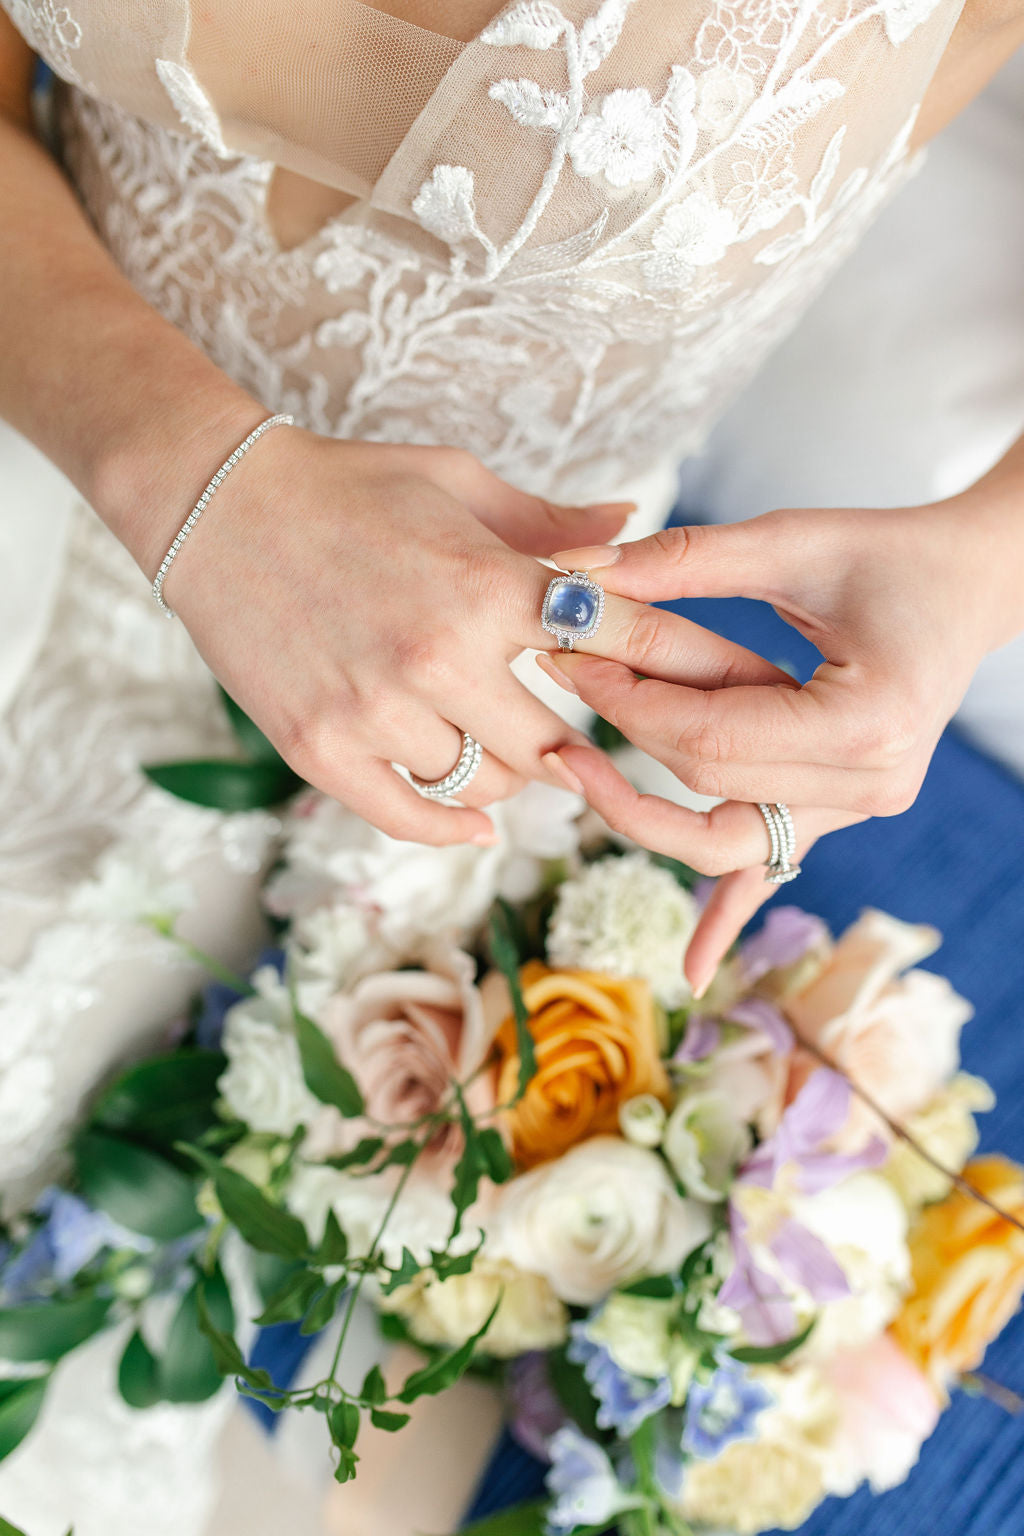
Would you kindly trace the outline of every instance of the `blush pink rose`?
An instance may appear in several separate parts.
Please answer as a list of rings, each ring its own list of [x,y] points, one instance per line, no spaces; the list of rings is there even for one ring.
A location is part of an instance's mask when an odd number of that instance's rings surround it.
[[[866,1345],[834,1356],[829,1362],[828,1377],[838,1396],[839,1424],[833,1442],[834,1463],[829,1476],[829,1491],[846,1496],[866,1479],[876,1494],[901,1484],[917,1461],[921,1447],[934,1429],[940,1415],[940,1404],[927,1379],[887,1332]]]
[[[493,1043],[494,1027],[486,1019],[471,957],[454,947],[437,946],[426,957],[423,968],[373,974],[327,1002],[320,1014],[320,1024],[333,1042],[339,1059],[355,1077],[365,1100],[367,1120],[343,1120],[339,1116],[313,1130],[315,1144],[304,1149],[307,1157],[322,1158],[346,1149],[362,1136],[382,1133],[371,1121],[398,1127],[408,1126],[439,1109],[449,1098],[453,1078],[467,1085],[465,1095],[471,1114],[482,1115],[495,1107],[495,1072],[481,1070]],[[428,1160],[438,1172],[458,1155],[462,1135],[451,1125],[439,1131]],[[392,1139],[401,1139],[400,1129],[392,1133]]]
[[[806,989],[783,999],[782,1008],[800,1036],[819,1049],[855,1083],[864,1088],[895,1121],[902,1122],[930,1102],[959,1067],[959,1035],[972,1010],[943,977],[918,969],[906,969],[937,948],[938,936],[934,929],[906,924],[883,913],[869,910],[838,941],[827,964]],[[849,1151],[861,1147],[871,1135],[888,1135],[879,1117],[856,1096],[846,1123],[833,1142],[837,1150]],[[799,1051],[794,1059],[787,1096],[791,1101],[818,1061]]]

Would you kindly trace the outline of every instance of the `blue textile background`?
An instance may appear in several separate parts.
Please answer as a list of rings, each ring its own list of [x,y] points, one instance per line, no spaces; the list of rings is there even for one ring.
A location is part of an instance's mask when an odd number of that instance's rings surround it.
[[[940,744],[921,795],[912,810],[898,818],[872,821],[826,838],[807,858],[801,878],[783,896],[821,915],[838,931],[871,904],[903,918],[935,924],[946,934],[943,947],[930,963],[974,1003],[976,1013],[963,1035],[964,1065],[991,1081],[1000,1099],[994,1112],[983,1118],[983,1147],[1024,1159],[1024,785],[949,731]],[[1024,1423],[987,1402],[960,1393],[924,1450],[919,1464],[903,1487],[876,1498],[864,1490],[847,1501],[828,1500],[803,1528],[802,1536],[932,1536],[939,1530],[958,1536],[1024,1536]],[[818,662],[817,653],[764,605],[736,599],[674,605],[691,617],[779,662],[786,661],[804,678]],[[538,1493],[544,1470],[506,1436],[499,1444],[468,1517],[472,1519]],[[257,1363],[266,1365],[280,1383],[290,1380],[306,1345],[293,1327],[267,1329],[257,1345]],[[1024,1314],[1016,1319],[988,1353],[986,1371],[1024,1393]]]

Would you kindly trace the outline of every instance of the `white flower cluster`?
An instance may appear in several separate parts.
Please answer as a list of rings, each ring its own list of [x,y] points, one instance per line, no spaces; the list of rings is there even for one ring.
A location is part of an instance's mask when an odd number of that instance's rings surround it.
[[[548,952],[551,965],[647,979],[658,1002],[668,1009],[677,1008],[690,996],[690,987],[683,973],[683,960],[698,917],[696,903],[668,871],[653,863],[645,853],[636,853],[599,860],[561,886],[549,931]]]

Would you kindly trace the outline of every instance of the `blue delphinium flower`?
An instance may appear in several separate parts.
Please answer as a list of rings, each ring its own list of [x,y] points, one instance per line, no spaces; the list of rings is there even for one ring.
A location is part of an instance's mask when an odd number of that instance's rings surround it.
[[[203,1049],[215,1050],[220,1048],[226,1013],[245,995],[225,982],[215,981],[207,985],[201,994],[199,1014],[195,1026],[196,1042]],[[282,976],[285,965],[285,951],[280,948],[266,948],[261,953],[253,969],[271,966]]]
[[[106,1250],[131,1249],[146,1253],[154,1247],[151,1240],[122,1227],[103,1212],[95,1209],[78,1196],[52,1186],[42,1194],[32,1214],[46,1219],[0,1269],[0,1293],[7,1304],[14,1305],[46,1297],[69,1283],[96,1258]]]
[[[553,1500],[547,1515],[548,1536],[566,1536],[578,1527],[602,1527],[634,1502],[621,1486],[609,1457],[601,1446],[587,1437],[573,1424],[567,1424],[552,1437],[548,1447],[551,1463],[546,1480],[546,1487]]]
[[[693,1382],[687,1398],[682,1445],[686,1453],[706,1459],[713,1459],[732,1441],[755,1438],[757,1416],[774,1401],[763,1385],[754,1380],[739,1362],[723,1360],[706,1383]]]
[[[582,1366],[584,1375],[598,1404],[596,1418],[599,1427],[615,1431],[625,1439],[633,1435],[646,1418],[664,1408],[671,1401],[672,1387],[667,1375],[655,1380],[635,1375],[622,1369],[605,1346],[594,1341],[587,1332],[590,1319],[572,1323],[567,1353],[570,1360]]]

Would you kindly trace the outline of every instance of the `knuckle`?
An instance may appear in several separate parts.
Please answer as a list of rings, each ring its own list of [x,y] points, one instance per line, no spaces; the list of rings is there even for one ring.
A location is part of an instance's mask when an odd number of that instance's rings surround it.
[[[396,674],[417,691],[429,693],[450,681],[454,668],[448,637],[441,631],[421,631],[396,638],[392,651],[392,659]]]
[[[913,722],[907,711],[899,707],[893,707],[849,722],[841,737],[845,760],[851,765],[885,771],[897,768],[903,763],[915,744],[916,734]]]
[[[652,546],[667,562],[674,564],[682,564],[699,542],[700,531],[698,527],[677,526],[660,530],[650,537]]]
[[[644,606],[631,619],[625,639],[625,653],[630,665],[639,671],[654,670],[664,655],[665,649],[662,632],[662,624],[658,610]]]
[[[341,744],[347,739],[343,715],[334,711],[321,710],[295,719],[282,729],[278,743],[281,754],[291,767],[309,782],[324,789],[337,775]]]

